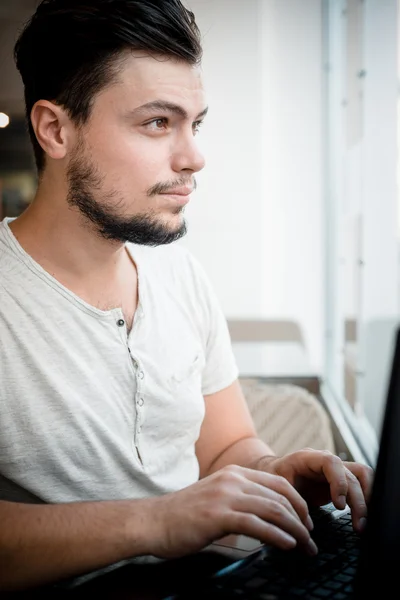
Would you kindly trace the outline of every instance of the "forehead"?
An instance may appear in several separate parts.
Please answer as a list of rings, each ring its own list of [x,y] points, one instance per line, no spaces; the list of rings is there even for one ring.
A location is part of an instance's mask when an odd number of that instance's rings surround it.
[[[178,102],[188,108],[198,112],[205,107],[205,93],[201,68],[187,63],[163,56],[155,57],[137,53],[130,53],[124,60],[119,71],[117,82],[105,90],[103,94],[103,100],[112,100],[114,104],[126,106],[127,102],[133,108],[154,100],[164,100]]]

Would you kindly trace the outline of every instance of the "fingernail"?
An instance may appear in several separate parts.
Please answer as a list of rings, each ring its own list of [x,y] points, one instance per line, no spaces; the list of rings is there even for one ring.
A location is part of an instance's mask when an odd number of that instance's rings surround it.
[[[344,495],[340,495],[338,498],[338,503],[340,508],[343,509],[346,507],[346,496]]]
[[[315,556],[317,553],[318,555],[318,549],[315,543],[312,539],[310,539],[306,547],[306,549],[307,553],[313,556]]]
[[[365,517],[361,517],[358,522],[358,527],[361,532],[365,529],[366,524],[366,520],[367,521]]]
[[[310,531],[313,530],[314,526],[313,522],[310,516],[308,515],[306,519],[306,526]]]
[[[283,531],[281,533],[283,539],[286,543],[288,548],[292,548],[296,546],[297,544],[297,542],[295,538],[294,538],[289,534]]]

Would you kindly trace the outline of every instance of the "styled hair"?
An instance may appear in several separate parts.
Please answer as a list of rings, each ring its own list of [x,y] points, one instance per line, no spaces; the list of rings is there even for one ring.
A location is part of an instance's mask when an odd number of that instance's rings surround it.
[[[27,124],[34,151],[37,169],[40,175],[45,166],[45,153],[38,142],[32,126],[30,115],[34,105],[38,100],[45,99],[63,107],[76,126],[83,126],[89,119],[95,96],[103,89],[116,82],[127,51],[144,51],[149,55],[161,55],[183,61],[197,67],[202,59],[201,37],[192,12],[185,7],[180,0],[42,0],[34,14],[24,27],[15,45],[14,58],[23,81]]]

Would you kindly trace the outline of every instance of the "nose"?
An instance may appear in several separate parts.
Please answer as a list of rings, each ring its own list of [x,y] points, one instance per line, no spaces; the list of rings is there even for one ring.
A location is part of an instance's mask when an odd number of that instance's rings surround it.
[[[204,168],[205,164],[205,160],[204,156],[200,150],[197,141],[191,132],[190,134],[181,138],[174,148],[172,155],[172,167],[174,171],[179,172],[186,170],[189,170],[193,172],[198,172]]]

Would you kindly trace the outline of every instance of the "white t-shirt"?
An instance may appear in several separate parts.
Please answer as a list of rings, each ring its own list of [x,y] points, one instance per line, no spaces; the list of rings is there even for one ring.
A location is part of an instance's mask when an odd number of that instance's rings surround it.
[[[0,499],[27,502],[51,503],[148,497],[180,489],[198,480],[199,470],[194,447],[204,415],[204,396],[216,392],[230,385],[238,375],[226,322],[216,297],[199,262],[182,246],[174,244],[155,248],[126,244],[138,268],[139,302],[132,329],[128,336],[121,309],[102,311],[88,304],[57,281],[23,250],[8,225],[10,218],[0,222]]]

